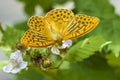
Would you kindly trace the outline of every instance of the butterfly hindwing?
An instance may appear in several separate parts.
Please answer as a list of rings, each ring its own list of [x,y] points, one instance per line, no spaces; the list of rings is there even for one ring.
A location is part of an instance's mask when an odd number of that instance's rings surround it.
[[[51,45],[55,43],[56,42],[44,34],[42,34],[39,32],[33,29],[29,29],[28,32],[27,30],[24,36],[21,40],[21,42],[24,46],[35,47],[45,47]]]

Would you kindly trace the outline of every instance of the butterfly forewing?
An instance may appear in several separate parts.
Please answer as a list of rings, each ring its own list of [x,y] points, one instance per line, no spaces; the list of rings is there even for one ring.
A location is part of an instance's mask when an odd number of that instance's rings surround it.
[[[45,17],[38,16],[34,16],[30,18],[28,24],[30,28],[27,32],[26,30],[26,32],[22,39],[21,38],[21,42],[24,46],[35,47],[43,47],[48,46],[55,43],[55,42],[52,37],[51,34],[51,32],[49,28],[49,24],[47,22],[44,18]]]
[[[63,33],[65,33],[63,37],[64,40],[70,39],[82,36],[84,35],[95,28],[99,22],[99,19],[97,17],[93,17],[85,15],[81,15],[83,14],[79,15],[75,15],[74,19],[71,21],[73,22],[68,25],[70,26],[67,26],[67,28],[65,32]]]
[[[28,21],[28,25],[30,28],[34,28],[38,30],[41,30],[43,28],[48,29],[50,27],[46,25],[48,24],[47,23],[45,19],[43,18],[45,17],[39,16],[34,16],[30,17]],[[46,26],[48,27],[43,27]]]
[[[62,36],[63,32],[63,31],[68,24],[69,24],[74,16],[74,14],[71,10],[65,9],[56,9],[52,10],[46,14],[45,18],[51,26],[52,32],[55,32],[57,34],[61,34]]]

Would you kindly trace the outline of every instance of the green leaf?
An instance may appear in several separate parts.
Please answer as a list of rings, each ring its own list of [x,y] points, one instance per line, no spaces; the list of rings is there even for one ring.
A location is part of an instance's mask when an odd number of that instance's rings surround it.
[[[59,70],[58,73],[57,80],[118,80],[113,70],[107,63],[105,59],[99,56],[94,56],[90,57],[90,58],[83,61],[84,62],[73,63],[70,65],[70,69],[63,70]]]
[[[95,32],[91,32],[98,35],[102,35],[104,39],[109,40],[107,41],[112,41],[111,48],[111,50],[116,54],[114,55],[119,55],[120,47],[119,43],[120,45],[120,36],[119,38],[120,31],[119,33],[120,29],[120,26],[119,28],[120,22],[119,24],[120,18],[120,17],[117,18],[109,20],[105,19],[107,20],[102,19],[100,25],[93,31]]]
[[[31,68],[26,71],[24,71],[19,74],[17,74],[17,78],[16,80],[41,80],[39,79],[46,80],[117,80],[117,78],[112,68],[107,64],[106,59],[104,59],[104,58],[97,55],[94,55],[87,59],[82,62],[79,62],[70,64],[69,68],[67,68],[56,70],[44,71],[40,71],[40,69],[33,69]],[[62,68],[62,66],[64,67],[65,65],[61,65]]]
[[[12,27],[19,30],[27,31],[29,28],[28,24],[27,26],[27,21],[25,20],[26,21],[22,21],[17,23]]]
[[[4,32],[2,39],[2,46],[12,46],[10,47],[15,48],[17,42],[19,42],[23,35],[24,31],[19,30],[11,27],[7,27],[5,31]]]
[[[14,80],[52,80],[52,79],[41,71],[39,70],[41,69],[29,68],[28,70],[24,71],[20,72],[22,73],[17,74],[16,79]]]
[[[118,80],[120,80],[120,67],[116,67],[115,70],[116,75],[118,78]]]
[[[60,69],[66,70],[64,69],[69,69],[70,67],[70,63],[67,61],[65,61],[61,64]]]
[[[115,53],[112,53],[108,54],[105,56],[108,64],[113,67],[117,77],[118,77],[118,80],[120,80],[120,56],[117,56],[117,57],[113,54]]]
[[[119,28],[120,24],[119,20],[120,22],[120,17],[118,17],[118,18],[113,20],[112,24],[113,24],[112,30],[110,31],[112,31],[112,35],[111,36],[113,37],[107,37],[109,40],[109,38],[112,39],[113,43],[113,46],[112,44],[111,48],[117,57],[118,55],[119,57],[120,51],[120,44],[119,46],[120,42],[120,36],[119,38],[120,34],[119,36],[120,32],[120,26]]]
[[[83,61],[82,60],[87,58],[96,53],[94,52],[99,50],[101,45],[106,42],[105,41],[103,38],[99,37],[95,36],[97,37],[94,37],[88,38],[83,41],[81,41],[76,44],[69,49],[67,54],[65,58],[67,60],[71,62],[79,61]]]
[[[120,39],[119,34],[120,34],[119,30],[120,32],[120,26],[119,28],[120,23],[119,20],[120,22],[120,17],[115,14],[115,12],[114,8],[109,2],[109,0],[90,0],[86,1],[82,0],[75,0],[75,7],[74,11],[77,13],[81,13],[89,15],[96,16],[99,18],[100,18],[100,24],[96,27],[97,28],[90,33],[90,34],[101,35],[102,35],[103,38],[107,40],[112,41],[111,50],[116,54],[114,55],[119,56],[120,48]]]
[[[115,17],[114,10],[114,9],[110,4],[108,0],[87,0],[89,1],[81,0],[75,0],[75,12],[77,12],[90,15],[96,16],[100,18],[107,18],[105,19],[114,18]]]
[[[106,57],[107,60],[110,65],[120,67],[120,56],[116,57],[112,52],[111,54],[107,54]]]

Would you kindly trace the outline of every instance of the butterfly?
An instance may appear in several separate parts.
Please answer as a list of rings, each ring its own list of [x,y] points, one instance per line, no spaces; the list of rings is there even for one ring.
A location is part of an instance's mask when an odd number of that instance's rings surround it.
[[[96,27],[100,20],[98,19],[100,18],[95,17],[82,14],[74,14],[71,10],[67,9],[54,9],[50,11],[43,17],[41,16],[33,16],[29,19],[28,24],[29,28],[25,33],[22,39],[21,38],[21,42],[24,46],[33,47],[39,48],[40,47],[45,47],[56,44],[56,43],[61,41],[63,40],[67,40],[79,37],[84,35],[92,30]]]

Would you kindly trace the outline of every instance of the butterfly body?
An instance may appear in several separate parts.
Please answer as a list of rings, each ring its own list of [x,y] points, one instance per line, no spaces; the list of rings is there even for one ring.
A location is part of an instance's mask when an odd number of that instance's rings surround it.
[[[96,26],[99,22],[99,19],[96,17],[89,16],[80,14],[76,15],[70,10],[66,9],[54,9],[47,13],[45,17],[39,16],[34,16],[29,19],[28,24],[28,25],[30,28],[25,34],[21,40],[21,42],[24,46],[33,47],[44,47],[48,46],[53,45],[56,43],[61,42],[63,40],[67,40],[79,37],[87,33],[96,27]]]

